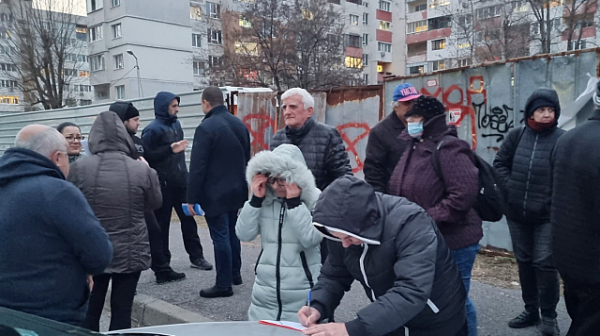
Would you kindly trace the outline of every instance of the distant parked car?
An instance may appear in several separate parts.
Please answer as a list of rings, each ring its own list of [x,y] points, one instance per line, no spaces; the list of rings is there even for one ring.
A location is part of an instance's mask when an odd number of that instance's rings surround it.
[[[252,336],[266,335],[273,336],[297,336],[302,335],[300,332],[283,328],[264,325],[254,322],[218,322],[196,323],[144,327],[103,333],[99,333],[78,327],[58,322],[37,316],[0,307],[0,336],[7,336],[33,335],[40,336],[103,336],[107,335],[116,336],[210,336],[237,336],[241,335]]]

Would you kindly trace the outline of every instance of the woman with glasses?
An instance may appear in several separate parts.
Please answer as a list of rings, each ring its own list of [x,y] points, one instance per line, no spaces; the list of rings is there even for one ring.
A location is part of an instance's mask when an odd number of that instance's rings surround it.
[[[298,321],[298,310],[305,305],[309,292],[320,273],[321,261],[319,245],[323,237],[313,228],[311,214],[320,192],[315,185],[315,178],[307,167],[302,153],[298,147],[290,144],[282,144],[272,151],[264,151],[257,154],[249,161],[246,173],[247,180],[252,187],[252,199],[244,204],[236,224],[236,233],[241,241],[253,241],[260,233],[262,250],[255,267],[256,279],[253,287],[251,304],[248,313],[249,320],[275,320]]]
[[[81,131],[79,127],[75,124],[70,122],[65,122],[60,124],[56,129],[64,136],[68,143],[67,153],[69,157],[69,163],[71,163],[82,157],[81,153],[82,149],[82,141],[86,138],[81,135]]]

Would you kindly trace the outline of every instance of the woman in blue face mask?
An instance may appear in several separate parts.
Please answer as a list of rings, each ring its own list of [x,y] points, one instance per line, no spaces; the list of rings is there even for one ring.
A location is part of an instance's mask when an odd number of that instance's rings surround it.
[[[424,208],[435,221],[453,255],[468,294],[472,269],[479,247],[479,242],[483,235],[481,224],[482,220],[473,208],[478,192],[478,170],[475,166],[469,144],[458,138],[456,128],[446,124],[446,117],[444,105],[434,97],[422,96],[415,100],[413,107],[405,114],[407,126],[399,138],[410,143],[396,167],[390,180],[390,191],[392,195],[402,196]],[[475,308],[467,297],[466,307],[469,336],[477,336],[477,325]],[[439,150],[440,177],[433,166],[433,154],[441,143]]]

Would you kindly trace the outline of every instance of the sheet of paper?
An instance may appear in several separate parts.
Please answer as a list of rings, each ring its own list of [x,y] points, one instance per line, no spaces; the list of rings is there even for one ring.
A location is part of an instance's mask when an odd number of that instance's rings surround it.
[[[276,326],[294,330],[301,331],[307,328],[302,325],[302,324],[296,322],[284,321],[263,320],[259,321],[260,325],[261,324]]]

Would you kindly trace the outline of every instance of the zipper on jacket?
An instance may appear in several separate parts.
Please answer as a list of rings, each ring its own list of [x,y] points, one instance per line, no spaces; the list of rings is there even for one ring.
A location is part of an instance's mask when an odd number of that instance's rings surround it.
[[[259,264],[260,260],[261,257],[264,251],[262,248],[259,254],[255,265],[254,270],[255,275],[257,275],[257,268]]]
[[[284,219],[285,209],[285,203],[282,203],[280,212],[278,230],[278,245],[277,249],[276,270],[276,290],[278,309],[276,319],[278,322],[281,318],[282,312],[281,287],[281,280],[280,267],[281,261],[282,239],[282,228]]]
[[[307,279],[309,282],[310,289],[312,289],[314,285],[312,274],[310,271],[305,252],[301,250],[300,254],[301,262],[306,275]]]
[[[530,159],[528,174],[526,184],[525,194],[523,204],[523,217],[526,218],[526,207],[528,195],[528,192],[532,170],[533,162],[537,146],[537,145],[539,134],[536,134],[536,136],[532,152]]]
[[[376,300],[375,294],[373,290],[369,284],[368,281],[365,268],[364,265],[364,260],[368,251],[368,244],[364,243],[363,242],[364,249],[363,247],[363,252],[360,258],[360,267],[365,283],[365,284],[369,289],[371,292],[371,298],[370,298],[372,302]]]

